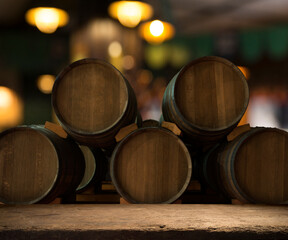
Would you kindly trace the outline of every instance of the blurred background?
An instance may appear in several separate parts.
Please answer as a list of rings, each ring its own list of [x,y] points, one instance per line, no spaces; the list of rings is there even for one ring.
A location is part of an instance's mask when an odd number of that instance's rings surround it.
[[[139,2],[126,1],[64,0],[53,1],[29,0],[0,0],[0,130],[20,124],[41,124],[55,119],[51,104],[51,89],[56,76],[70,63],[83,58],[92,57],[107,60],[120,70],[132,85],[137,97],[138,107],[143,119],[159,119],[161,114],[161,102],[166,85],[181,68],[190,61],[203,56],[212,55],[223,57],[229,60],[239,67],[246,76],[250,89],[250,102],[242,123],[248,122],[253,126],[279,127],[288,130],[288,0],[150,0]],[[57,8],[62,11],[53,12]],[[44,9],[39,7],[49,7]]]

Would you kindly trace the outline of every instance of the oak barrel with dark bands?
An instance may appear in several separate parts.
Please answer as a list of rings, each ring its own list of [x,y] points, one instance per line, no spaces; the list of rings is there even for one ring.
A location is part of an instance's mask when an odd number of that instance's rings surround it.
[[[192,169],[191,159],[188,151],[183,142],[174,134],[166,129],[153,127],[147,127],[136,130],[125,137],[115,148],[111,158],[110,174],[112,181],[120,195],[126,200],[131,203],[171,203],[178,199],[183,193],[187,187],[190,181]]]
[[[164,120],[173,122],[179,127],[189,140],[202,144],[209,142],[216,142],[220,140],[235,128],[244,114],[248,104],[249,98],[249,91],[246,79],[240,70],[231,62],[223,58],[212,56],[197,59],[184,66],[174,77],[169,83],[165,91],[162,104],[162,112]]]
[[[103,151],[99,148],[92,148],[87,146],[81,145],[80,144],[80,148],[84,156],[85,162],[85,168],[84,175],[82,179],[82,180],[77,188],[77,193],[80,193],[84,191],[90,187],[94,186],[94,187],[103,180],[104,180],[107,172],[107,167],[108,163]]]
[[[64,129],[80,144],[103,148],[111,146],[116,143],[114,137],[121,128],[134,122],[137,117],[137,104],[135,95],[132,88],[129,83],[117,69],[109,63],[98,59],[82,59],[71,64],[62,71],[57,77],[54,84],[52,92],[52,104],[57,117]]]
[[[274,128],[254,128],[228,143],[222,151],[218,153],[218,161],[219,173],[221,180],[221,184],[230,197],[237,199],[243,202],[274,204],[288,204],[288,132]]]
[[[81,180],[83,177],[85,164],[82,152],[76,143],[71,139],[64,139],[60,137],[53,132],[41,126],[19,126],[5,131],[0,134],[0,202],[11,204],[49,203],[57,197],[69,194],[74,193]]]
[[[200,169],[200,178],[202,182],[216,192],[220,191],[219,183],[219,179],[218,172],[219,174],[218,168],[218,164],[217,160],[219,149],[221,149],[221,145],[220,144],[216,144],[216,145],[208,150],[202,157],[199,161]]]

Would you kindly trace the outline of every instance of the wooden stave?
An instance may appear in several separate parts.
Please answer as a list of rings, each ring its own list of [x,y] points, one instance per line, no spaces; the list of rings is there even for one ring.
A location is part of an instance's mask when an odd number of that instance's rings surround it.
[[[57,154],[58,160],[58,170],[57,177],[53,184],[46,193],[36,199],[26,202],[16,201],[11,201],[4,199],[0,196],[0,201],[6,204],[32,204],[37,203],[44,204],[52,202],[55,198],[68,195],[74,193],[81,180],[83,177],[85,164],[84,160],[83,155],[77,144],[70,138],[66,139],[61,138],[56,134],[40,125],[23,125],[12,128],[0,133],[0,138],[11,132],[16,131],[20,131],[23,129],[28,129],[32,131],[36,131],[38,135],[39,133],[46,138],[48,142],[52,144]]]
[[[132,132],[125,137],[122,141],[118,143],[113,152],[111,157],[110,164],[110,173],[111,179],[118,193],[128,202],[138,204],[149,204],[151,203],[137,201],[131,197],[128,193],[125,193],[125,190],[122,189],[117,182],[116,175],[115,177],[114,170],[115,162],[117,158],[116,157],[119,151],[125,143],[127,141],[135,134],[138,134],[144,131],[156,130],[157,131],[163,131],[178,139],[181,143],[184,148],[186,149],[187,155],[189,158],[187,156],[188,168],[187,179],[181,190],[175,195],[169,199],[163,202],[159,202],[162,204],[167,204],[175,202],[185,191],[189,184],[191,178],[192,172],[192,163],[189,152],[185,145],[178,137],[168,130],[161,127],[146,127],[144,128],[140,128]]]
[[[91,58],[86,58],[72,63],[62,70],[57,76],[53,86],[51,99],[53,108],[55,112],[56,116],[59,121],[61,125],[69,135],[79,143],[85,145],[92,147],[104,148],[108,148],[116,146],[115,136],[120,129],[132,123],[136,122],[141,124],[141,120],[137,107],[137,102],[135,94],[132,87],[126,79],[119,70],[109,63],[105,61],[99,59]],[[58,109],[57,104],[56,93],[58,84],[65,75],[68,72],[75,67],[82,64],[91,63],[99,63],[107,66],[111,68],[111,70],[117,72],[121,77],[125,84],[128,98],[126,107],[120,119],[107,129],[103,129],[102,131],[85,133],[72,127],[65,121],[61,115],[61,113]]]
[[[164,120],[167,121],[174,122],[183,132],[186,139],[185,141],[196,143],[201,146],[210,143],[217,143],[225,138],[225,136],[231,132],[237,125],[240,121],[245,112],[248,105],[249,97],[249,91],[247,83],[244,76],[238,68],[234,64],[223,58],[212,56],[208,56],[197,59],[184,66],[171,80],[167,86],[163,96],[162,107],[162,115]],[[215,129],[209,129],[198,126],[187,120],[181,113],[177,105],[175,97],[175,85],[177,81],[189,66],[193,65],[205,60],[209,61],[214,60],[222,62],[233,68],[241,77],[245,86],[245,91],[247,98],[242,111],[232,124],[221,128]]]

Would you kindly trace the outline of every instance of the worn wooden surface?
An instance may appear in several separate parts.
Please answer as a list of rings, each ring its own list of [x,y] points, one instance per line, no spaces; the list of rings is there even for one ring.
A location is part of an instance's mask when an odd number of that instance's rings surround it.
[[[222,240],[229,239],[238,240],[249,239],[253,240],[268,239],[288,239],[288,206],[243,205],[187,205],[183,204],[143,205],[125,204],[119,205],[62,205],[40,205],[12,206],[0,205],[0,240],[13,239],[84,239],[89,240],[96,239],[204,239],[216,239]]]

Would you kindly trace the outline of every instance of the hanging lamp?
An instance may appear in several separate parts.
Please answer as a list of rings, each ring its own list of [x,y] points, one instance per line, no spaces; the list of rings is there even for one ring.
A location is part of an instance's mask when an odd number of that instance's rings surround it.
[[[170,39],[174,36],[175,32],[173,25],[167,22],[161,21],[157,19],[149,22],[142,23],[139,28],[140,35],[148,42],[154,44],[159,44],[165,41]]]
[[[153,14],[153,8],[148,4],[143,2],[137,1],[117,1],[110,4],[108,10],[110,16],[118,20],[122,25],[126,27],[133,28],[137,26],[141,21],[143,21],[147,20],[151,18]]]
[[[38,3],[35,7],[34,7],[28,10],[25,15],[26,22],[33,26],[36,26],[41,32],[49,34],[54,33],[57,29],[58,27],[62,27],[68,24],[69,20],[69,16],[67,12],[64,10],[52,5],[51,1],[47,2]]]

